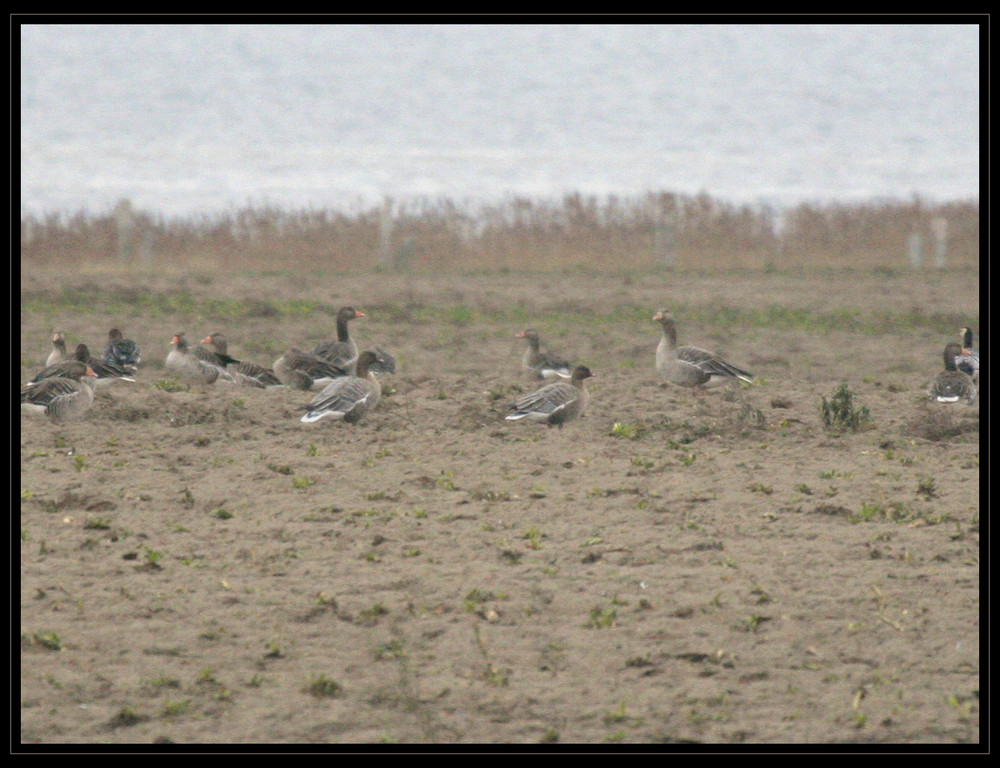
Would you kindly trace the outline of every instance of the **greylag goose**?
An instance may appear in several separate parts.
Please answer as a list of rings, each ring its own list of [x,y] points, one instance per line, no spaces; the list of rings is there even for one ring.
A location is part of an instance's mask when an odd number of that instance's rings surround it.
[[[540,380],[555,379],[570,379],[572,375],[572,370],[569,362],[551,352],[541,352],[540,347],[539,333],[533,329],[528,329],[517,334],[517,338],[525,338],[529,345],[522,359],[523,366],[533,378]]]
[[[315,355],[293,348],[276,360],[273,367],[273,371],[277,378],[285,385],[294,389],[304,390],[321,389],[336,379],[348,375],[348,371],[342,369]]]
[[[562,427],[564,423],[583,415],[589,402],[589,394],[585,380],[593,376],[588,367],[580,365],[574,368],[570,381],[559,381],[544,386],[532,393],[523,396],[507,406],[513,413],[507,415],[505,419],[514,421],[526,418],[533,421],[546,423],[549,427],[556,426]]]
[[[222,379],[232,381],[232,377],[227,375],[222,368],[200,359],[193,354],[182,331],[174,335],[171,342],[172,348],[165,359],[166,368],[188,382],[205,386],[213,384]]]
[[[315,422],[327,416],[353,424],[360,422],[368,412],[377,405],[381,397],[381,387],[372,367],[379,359],[375,352],[365,351],[359,355],[356,366],[356,375],[341,376],[329,384],[310,402],[301,421],[307,423]]]
[[[76,377],[55,377],[46,379],[35,386],[26,386],[21,389],[20,395],[21,411],[30,414],[44,414],[55,421],[62,421],[81,416],[92,406],[94,398],[94,389],[87,383],[96,379],[96,375],[91,369],[85,369],[83,373]]]
[[[46,367],[54,365],[66,357],[67,353],[67,349],[64,335],[61,331],[56,330],[53,335],[52,340],[53,348],[47,358],[45,364]]]
[[[108,335],[108,343],[103,354],[104,362],[116,365],[126,370],[132,368],[134,373],[138,368],[141,360],[139,347],[135,341],[124,337],[123,333],[117,328],[112,328]]]
[[[314,348],[313,354],[348,372],[354,372],[359,352],[356,342],[349,335],[348,324],[350,320],[366,316],[361,312],[349,306],[340,309],[337,314],[336,327],[338,340],[321,343]]]
[[[68,358],[46,367],[25,385],[28,388],[40,385],[44,381],[55,378],[66,378],[78,380],[85,375],[88,368],[87,364],[74,358]]]
[[[86,344],[81,343],[75,349],[74,358],[87,366],[93,371],[96,377],[93,382],[95,388],[102,389],[119,381],[132,382],[137,381],[132,375],[133,369],[126,370],[115,364],[107,363],[100,359],[92,356]]]
[[[964,326],[960,331],[962,340],[960,353],[956,358],[956,365],[959,370],[967,374],[972,378],[974,383],[978,383],[980,366],[980,351],[974,348],[974,335],[972,329]]]
[[[720,386],[734,379],[750,383],[753,379],[752,374],[738,367],[717,354],[695,346],[677,346],[677,336],[675,320],[666,310],[661,310],[655,314],[653,320],[662,324],[662,337],[657,347],[655,356],[656,368],[670,381],[681,386],[705,388]]]
[[[971,377],[957,368],[956,359],[962,353],[962,346],[956,342],[951,342],[946,345],[943,355],[945,369],[936,375],[932,381],[928,390],[929,399],[944,403],[953,403],[963,399],[971,406],[977,397],[977,389]]]
[[[197,355],[202,359],[217,365],[225,370],[226,375],[238,384],[255,388],[263,388],[284,386],[271,369],[249,361],[240,361],[228,355],[228,346],[227,341],[222,333],[214,332],[200,342],[211,347],[211,351],[200,348],[203,354]]]

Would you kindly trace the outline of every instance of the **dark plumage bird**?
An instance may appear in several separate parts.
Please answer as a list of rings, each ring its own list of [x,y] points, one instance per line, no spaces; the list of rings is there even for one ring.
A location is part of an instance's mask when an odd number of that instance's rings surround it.
[[[290,388],[302,390],[321,389],[336,379],[348,375],[348,371],[338,367],[313,354],[293,348],[289,350],[276,360],[273,367],[273,372],[282,383]]]
[[[542,352],[540,348],[540,340],[538,332],[533,329],[528,329],[517,334],[517,338],[525,338],[529,346],[522,359],[522,364],[532,377],[539,380],[558,379],[570,379],[572,375],[572,368],[568,361],[550,351]]]
[[[74,379],[78,381],[85,375],[88,368],[87,364],[74,358],[67,358],[43,369],[24,386],[29,387],[40,385],[43,381],[53,378],[65,378]]]
[[[956,342],[951,342],[946,345],[943,355],[945,369],[936,375],[929,386],[928,393],[929,399],[943,403],[953,403],[964,399],[970,406],[974,403],[977,396],[977,390],[972,378],[967,374],[957,368],[956,359],[962,352],[962,346]]]
[[[125,370],[131,369],[134,373],[140,364],[141,358],[139,347],[135,341],[124,337],[123,333],[117,328],[112,328],[108,335],[108,342],[103,354],[104,362],[115,365]]]
[[[357,345],[349,333],[348,323],[353,319],[365,317],[363,313],[352,307],[348,306],[340,309],[337,314],[336,326],[337,340],[324,342],[314,347],[313,354],[342,369],[353,374],[359,353]]]
[[[515,402],[508,405],[508,409],[514,411],[505,418],[514,421],[524,419],[545,423],[550,427],[557,426],[562,427],[564,423],[583,415],[589,402],[589,394],[585,380],[593,376],[588,367],[580,365],[574,368],[570,381],[558,381],[542,387],[536,391],[518,398]]]
[[[94,388],[88,383],[96,378],[95,372],[85,367],[83,371],[77,375],[46,378],[36,385],[22,387],[20,393],[21,412],[32,414],[43,414],[55,421],[63,421],[81,416],[92,406],[94,398]]]
[[[210,349],[203,346],[196,347],[191,350],[195,357],[224,369],[231,365],[237,365],[240,361],[228,355],[228,343],[224,335],[220,332],[215,332],[201,340],[201,345],[210,345]]]
[[[307,406],[305,415],[301,418],[302,422],[311,423],[326,417],[355,424],[361,421],[378,403],[381,397],[381,386],[371,366],[380,360],[375,352],[365,351],[358,356],[355,375],[347,375],[336,379],[326,386]]]
[[[203,339],[202,344],[207,345],[211,348],[210,352],[214,357],[201,357],[225,369],[225,374],[237,384],[257,388],[266,388],[284,386],[272,369],[249,361],[240,361],[228,355],[228,344],[224,335],[219,332],[215,332]]]
[[[960,335],[962,340],[960,353],[956,357],[956,365],[959,370],[967,374],[972,378],[974,383],[978,384],[980,371],[980,355],[979,350],[974,347],[974,335],[972,329],[964,326],[960,331]]]
[[[222,378],[228,376],[228,380],[232,384],[232,377],[227,375],[223,368],[206,361],[200,359],[193,354],[183,332],[178,332],[173,337],[171,342],[172,348],[166,358],[165,364],[167,369],[188,382],[205,386],[214,384]]]
[[[81,343],[75,349],[74,358],[89,367],[95,374],[94,384],[95,388],[104,388],[119,381],[132,382],[137,380],[132,376],[134,369],[130,368],[126,369],[120,366],[92,356],[87,345]]]
[[[656,369],[662,373],[666,379],[678,385],[688,387],[709,388],[719,386],[736,379],[750,383],[753,379],[752,374],[737,366],[713,352],[694,346],[677,346],[677,336],[675,319],[665,310],[661,310],[655,314],[653,319],[662,325],[662,337],[656,349],[655,359]]]

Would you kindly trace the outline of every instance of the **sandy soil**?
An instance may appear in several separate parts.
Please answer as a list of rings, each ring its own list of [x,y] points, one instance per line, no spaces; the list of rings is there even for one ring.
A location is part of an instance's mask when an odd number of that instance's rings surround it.
[[[836,743],[975,744],[980,738],[979,405],[930,406],[922,396],[954,324],[980,315],[962,275],[499,275],[435,280],[400,276],[25,274],[22,279],[21,382],[42,367],[54,326],[100,350],[112,324],[140,342],[145,354],[139,384],[116,386],[80,421],[59,425],[28,415],[20,418],[20,738],[25,744],[86,743],[537,744]],[[308,347],[333,335],[333,311],[349,302],[367,314],[351,326],[361,345],[389,349],[399,362],[388,396],[360,426],[298,420],[306,393],[224,388],[170,392],[157,387],[172,333],[227,332],[232,355],[270,364],[285,345]],[[514,335],[529,324],[541,330],[544,345],[593,369],[590,411],[561,430],[503,420],[505,402],[533,387],[518,370],[524,343]],[[675,309],[682,341],[715,348],[756,373],[757,383],[699,394],[660,382],[652,369],[659,328],[650,318],[662,305]],[[725,307],[738,315],[773,305],[822,313],[859,312],[858,329],[812,331],[697,321]],[[844,382],[873,416],[870,429],[839,434],[823,427],[819,404]],[[919,324],[869,334],[863,322],[882,313],[945,318],[946,335]],[[59,317],[41,309],[53,286],[95,296],[79,314]],[[139,299],[111,316],[101,309],[110,300],[151,295],[195,297],[151,314]],[[245,316],[224,321],[205,313],[204,299],[247,299]],[[295,298],[323,301],[329,311],[295,314],[267,309]]]

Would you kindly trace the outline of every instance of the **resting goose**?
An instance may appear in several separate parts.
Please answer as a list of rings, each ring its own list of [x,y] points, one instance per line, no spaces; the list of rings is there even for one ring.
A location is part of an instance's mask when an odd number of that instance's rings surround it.
[[[974,348],[974,335],[972,329],[964,326],[960,331],[960,335],[962,339],[961,349],[956,359],[956,365],[959,370],[969,375],[975,383],[978,383],[980,366],[980,351]]]
[[[116,365],[126,370],[131,369],[137,370],[141,360],[140,350],[136,342],[130,339],[126,339],[118,328],[112,328],[108,335],[108,343],[103,354],[104,362]]]
[[[273,367],[273,371],[277,378],[286,386],[300,390],[321,389],[336,379],[348,375],[348,371],[342,369],[315,355],[293,348],[276,360]]]
[[[211,347],[211,351],[200,348],[207,357],[199,354],[200,358],[217,365],[225,370],[225,376],[237,384],[257,388],[262,388],[282,386],[282,382],[275,376],[273,370],[249,361],[240,361],[228,355],[227,351],[228,347],[227,341],[222,333],[215,332],[203,339],[201,343]]]
[[[574,369],[569,382],[560,381],[546,385],[531,393],[523,396],[507,406],[514,412],[506,416],[507,420],[517,421],[523,419],[545,423],[550,427],[555,426],[562,427],[564,423],[583,415],[589,402],[589,394],[585,380],[593,376],[588,367],[580,365]]]
[[[55,378],[66,378],[78,380],[85,375],[88,368],[87,364],[74,358],[68,358],[46,367],[25,385],[28,388],[40,385],[44,381]]]
[[[349,306],[340,309],[337,314],[336,326],[337,334],[337,341],[330,341],[319,344],[313,349],[313,354],[342,369],[349,372],[354,372],[358,356],[358,348],[356,343],[349,335],[348,324],[350,320],[366,316],[361,312]]]
[[[96,377],[93,383],[98,390],[120,381],[135,382],[136,380],[132,375],[133,369],[126,370],[116,364],[107,363],[100,359],[92,356],[87,345],[81,343],[75,348],[74,358],[87,366],[93,371]]]
[[[314,422],[326,417],[355,424],[361,421],[367,413],[377,405],[381,396],[381,386],[374,372],[371,368],[379,359],[375,352],[365,351],[358,357],[355,375],[342,376],[329,384],[310,402],[301,421],[307,423]]]
[[[517,334],[517,338],[525,338],[529,345],[522,359],[523,366],[533,378],[541,380],[552,379],[570,379],[572,375],[572,370],[569,362],[551,352],[541,352],[540,347],[540,340],[538,332],[533,329],[528,329]]]
[[[656,349],[656,368],[670,381],[681,386],[705,388],[717,387],[735,379],[750,383],[753,379],[752,374],[736,366],[713,352],[693,346],[685,346],[677,347],[677,337],[675,319],[665,310],[661,310],[655,314],[653,319],[662,325],[662,337]]]
[[[227,340],[223,334],[219,332],[215,332],[201,340],[201,345],[209,345],[212,349],[207,349],[203,346],[199,346],[192,349],[192,353],[201,360],[208,362],[223,369],[230,365],[237,365],[240,361],[232,357],[227,354],[228,346]]]
[[[932,381],[928,390],[929,399],[944,403],[953,403],[963,399],[971,406],[977,397],[977,389],[971,377],[957,368],[956,361],[962,350],[961,345],[956,342],[951,342],[946,345],[943,355],[945,370],[938,373]]]
[[[55,421],[62,421],[81,416],[93,405],[94,391],[91,385],[80,380],[93,381],[97,376],[91,369],[85,369],[81,375],[76,377],[57,377],[46,379],[36,386],[26,386],[21,389],[20,395],[21,411],[30,414],[43,414]]]
[[[182,331],[173,336],[171,343],[172,347],[166,358],[166,368],[188,382],[205,386],[213,384],[222,378],[228,376],[222,368],[200,359],[193,354]],[[233,377],[227,377],[231,381]]]
[[[47,358],[45,364],[46,367],[54,365],[66,357],[67,353],[67,349],[64,335],[61,331],[56,330],[53,335],[52,340],[53,348]]]

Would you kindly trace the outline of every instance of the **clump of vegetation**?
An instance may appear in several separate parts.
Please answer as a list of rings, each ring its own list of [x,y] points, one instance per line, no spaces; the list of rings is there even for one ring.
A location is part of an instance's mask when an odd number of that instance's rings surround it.
[[[870,425],[872,420],[869,410],[866,406],[855,405],[855,397],[846,384],[841,384],[836,388],[829,401],[823,396],[821,402],[820,410],[822,419],[827,428],[839,430],[856,431],[863,429]]]

